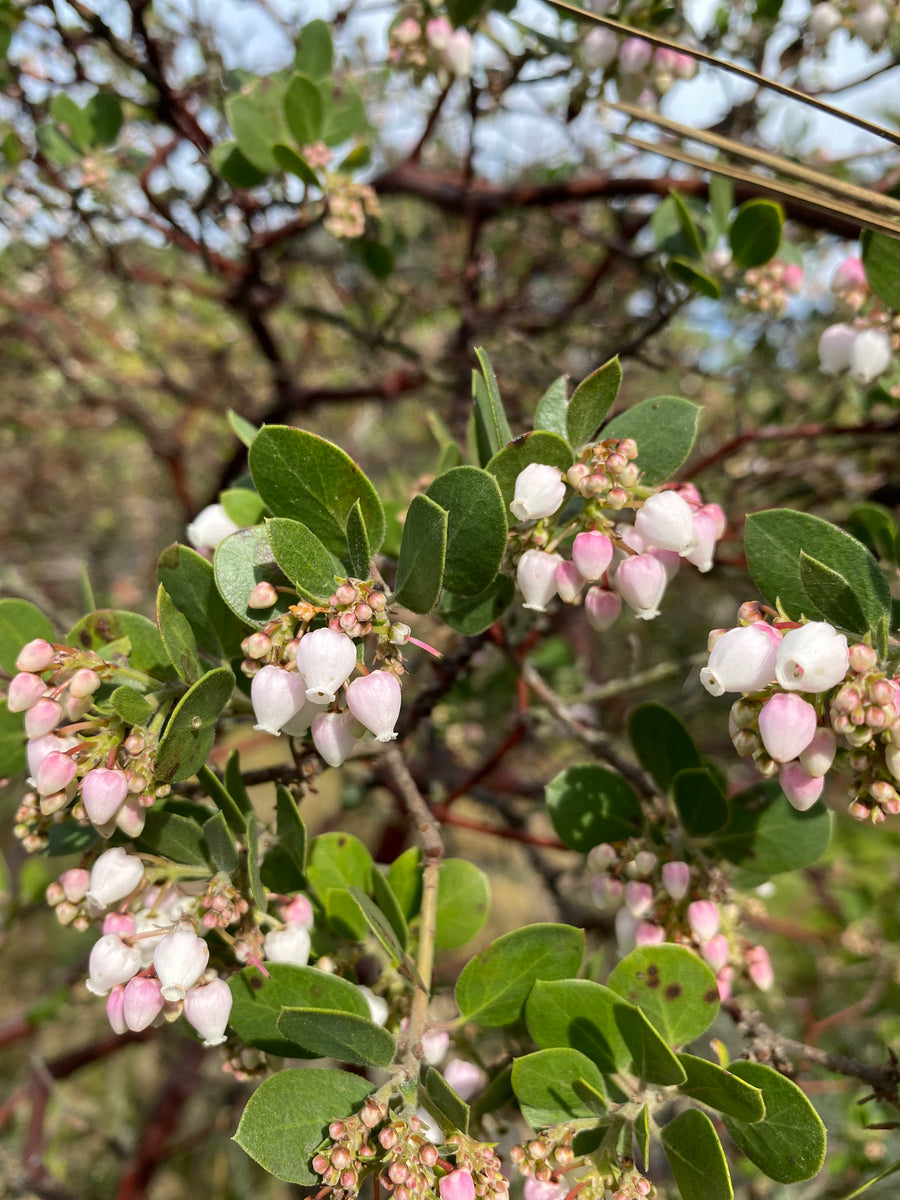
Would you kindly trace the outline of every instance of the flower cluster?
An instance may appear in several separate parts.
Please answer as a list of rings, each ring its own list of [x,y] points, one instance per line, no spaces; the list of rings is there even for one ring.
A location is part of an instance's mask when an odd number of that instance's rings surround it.
[[[741,625],[726,631],[713,631],[708,664],[701,672],[701,682],[711,694],[740,693],[742,697],[731,706],[730,727],[733,744],[741,757],[750,757],[762,775],[777,777],[791,805],[804,812],[822,795],[826,773],[833,767],[851,776],[849,813],[857,819],[880,823],[900,811],[900,678],[886,674],[873,647],[861,643],[849,647],[846,638],[826,622],[793,622],[750,602],[740,609]]]
[[[95,695],[103,683],[116,681],[131,669],[105,661],[93,652],[36,639],[24,646],[16,662],[18,672],[9,683],[7,702],[10,712],[24,712],[30,791],[24,795],[16,817],[15,833],[30,852],[45,847],[51,825],[68,815],[109,837],[117,828],[130,837],[137,837],[143,828],[148,807],[171,790],[168,785],[155,783],[156,728],[152,720],[146,728],[129,726],[106,702],[95,703]]]
[[[518,556],[516,578],[527,609],[541,613],[557,594],[566,603],[579,603],[585,587],[584,606],[589,624],[598,631],[608,629],[620,614],[623,599],[641,620],[657,617],[662,598],[683,557],[704,572],[712,568],[716,541],[725,531],[725,518],[719,505],[704,504],[696,488],[689,484],[665,491],[640,486],[636,444],[630,439],[610,439],[588,448],[564,476],[553,466],[533,462],[518,475],[511,510],[520,522],[537,522],[526,530],[513,535],[513,552]],[[552,520],[574,492],[586,502],[580,514],[560,528]],[[614,518],[626,508],[635,511],[633,525]],[[571,560],[566,560],[555,548],[570,544]]]
[[[367,218],[378,216],[379,206],[377,195],[371,186],[359,183],[339,172],[330,172],[324,177],[328,203],[328,211],[324,221],[324,227],[333,237],[351,240],[361,237],[365,232]]]
[[[696,60],[687,54],[662,47],[655,49],[644,39],[634,37],[622,40],[609,28],[593,27],[582,39],[580,45],[581,60],[588,71],[601,70],[605,72],[614,66],[626,93],[647,80],[657,96],[665,94],[676,80],[690,80],[697,74]]]
[[[821,372],[830,375],[837,375],[847,371],[853,380],[863,386],[868,386],[891,368],[894,352],[900,344],[897,320],[876,300],[871,298],[862,261],[852,256],[840,264],[832,281],[832,290],[853,317],[852,321],[844,321],[828,326],[819,337],[818,350]]]
[[[871,50],[880,50],[886,43],[891,21],[890,11],[878,0],[864,0],[838,5],[828,0],[824,0],[812,7],[807,21],[807,25],[815,50],[824,51],[834,33],[842,27],[847,29],[852,37],[860,38]]]
[[[600,1162],[590,1159],[578,1163],[571,1143],[577,1128],[569,1124],[560,1124],[542,1129],[538,1136],[513,1147],[509,1155],[525,1179],[524,1200],[564,1200],[571,1190],[590,1200],[641,1200],[658,1195],[656,1189],[648,1179],[638,1171],[633,1161],[625,1157],[620,1161],[606,1154]]]
[[[455,29],[446,17],[427,18],[423,12],[414,16],[406,16],[396,22],[389,31],[390,61],[394,66],[410,69],[420,75],[428,69],[466,79],[473,72],[473,37],[466,28]]]
[[[748,269],[743,276],[743,285],[738,294],[738,299],[749,308],[778,317],[784,316],[788,306],[790,296],[799,294],[803,285],[804,274],[802,266],[774,259],[762,266]]]

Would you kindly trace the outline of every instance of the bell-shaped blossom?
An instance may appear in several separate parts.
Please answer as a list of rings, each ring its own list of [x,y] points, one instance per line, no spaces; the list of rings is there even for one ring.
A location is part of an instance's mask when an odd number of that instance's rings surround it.
[[[40,738],[30,739],[26,745],[26,755],[29,775],[32,780],[36,779],[39,768],[44,759],[51,753],[56,752],[63,753],[78,746],[79,742],[74,738],[65,738],[52,734],[47,734]]]
[[[637,74],[643,71],[648,65],[652,56],[652,49],[649,43],[639,38],[629,38],[622,42],[619,52],[619,68],[623,74]]]
[[[604,69],[614,61],[618,53],[618,39],[613,31],[605,28],[592,27],[582,39],[580,47],[583,63],[589,70]]]
[[[128,1029],[139,1032],[149,1027],[163,1009],[164,1001],[158,979],[148,976],[136,976],[127,983],[124,991],[123,1012],[125,1022]]]
[[[129,1031],[124,1016],[124,985],[118,984],[110,990],[107,998],[106,1009],[108,1019],[111,1027],[116,1034],[121,1035]]]
[[[344,713],[319,713],[312,719],[312,740],[317,751],[329,766],[336,768],[342,764],[352,751],[357,741],[349,729]]]
[[[713,645],[707,665],[700,673],[700,682],[711,695],[718,696],[728,692],[752,693],[765,687],[773,680],[779,645],[773,642],[764,629],[754,625],[732,628],[720,636]]]
[[[835,5],[826,0],[813,6],[808,18],[808,26],[816,43],[820,45],[826,44],[831,35],[841,24],[842,20],[841,13]]]
[[[867,287],[867,279],[862,261],[859,257],[848,257],[840,263],[831,282],[831,290],[836,293],[840,293]]]
[[[770,957],[766,949],[761,946],[749,947],[746,953],[746,959],[748,975],[753,983],[762,990],[769,990],[774,983],[774,973]]]
[[[560,555],[531,548],[523,554],[517,566],[517,583],[524,600],[523,607],[532,611],[544,612],[548,603],[556,594],[556,568],[562,560]]]
[[[683,558],[673,551],[663,550],[656,547],[649,547],[647,553],[658,560],[663,566],[665,570],[667,584],[671,582],[678,572]],[[683,556],[686,562],[687,556]]]
[[[463,1100],[468,1101],[484,1090],[488,1082],[487,1074],[477,1064],[461,1059],[451,1059],[446,1065],[443,1070],[444,1079]]]
[[[127,983],[141,968],[141,955],[137,948],[125,944],[120,937],[114,934],[108,934],[102,936],[93,946],[89,960],[89,975],[86,985],[87,989],[97,996],[104,996],[117,985]]]
[[[597,632],[603,632],[611,627],[620,616],[622,605],[622,600],[618,593],[595,586],[589,589],[584,602],[584,609],[589,625]]]
[[[584,586],[586,581],[572,562],[563,561],[557,564],[555,575],[557,593],[565,603],[572,603],[576,600]]]
[[[332,703],[339,688],[346,682],[356,665],[357,655],[355,642],[343,632],[324,627],[306,634],[299,641],[296,654],[297,665],[306,683],[306,698],[313,703],[323,705]]]
[[[358,985],[358,989],[363,996],[369,1009],[370,1017],[373,1022],[382,1027],[386,1024],[390,1011],[387,1001],[381,996],[373,992],[371,988],[364,985]]]
[[[128,793],[128,782],[124,773],[119,770],[104,768],[95,768],[87,773],[82,780],[81,788],[82,800],[87,814],[93,825],[103,825],[114,817],[126,800]]]
[[[379,670],[354,679],[347,688],[347,706],[353,716],[381,742],[389,742],[397,738],[394,727],[399,716],[401,701],[401,689],[399,681],[393,673],[385,670]]]
[[[103,934],[116,934],[122,937],[131,937],[138,931],[136,917],[130,913],[113,913],[105,914],[102,929]]]
[[[268,664],[260,669],[253,677],[251,684],[251,698],[257,723],[254,728],[278,736],[283,728],[298,712],[304,706],[306,686],[304,679],[296,672],[288,671],[273,664]]]
[[[279,907],[280,915],[287,924],[295,924],[308,930],[314,926],[314,914],[312,906],[306,895],[298,894],[292,898],[290,902]]]
[[[228,517],[223,505],[217,503],[205,507],[186,528],[186,537],[191,546],[198,550],[213,550],[228,536],[241,528]]]
[[[641,554],[628,558],[620,564],[616,571],[615,586],[624,600],[634,612],[638,619],[652,619],[659,615],[659,606],[668,583],[665,568],[656,558],[649,554]]]
[[[309,732],[313,719],[322,712],[321,705],[305,699],[305,692],[301,687],[301,694],[303,698],[301,706],[298,710],[282,727],[281,732],[291,737],[298,738],[303,737]]]
[[[810,622],[786,633],[778,649],[775,666],[775,679],[786,690],[817,694],[828,690],[843,681],[849,666],[849,653],[846,636],[838,633],[830,624],[823,622]]]
[[[635,519],[635,529],[648,546],[671,551],[683,556],[695,548],[697,540],[694,530],[694,515],[689,504],[677,492],[670,490],[651,495],[637,512]]]
[[[79,903],[85,896],[90,885],[90,873],[83,868],[71,868],[60,876],[59,882],[62,887],[66,899],[71,903]]]
[[[696,545],[682,556],[696,567],[704,574],[713,568],[714,562],[714,556],[715,548],[718,537],[718,523],[714,515],[704,510],[693,513],[693,527]]]
[[[794,693],[776,693],[764,705],[759,715],[759,733],[766,751],[771,758],[780,763],[790,762],[808,747],[815,734],[817,726],[817,715],[814,706]]]
[[[662,881],[664,889],[673,900],[680,900],[687,893],[690,883],[691,872],[687,863],[682,861],[671,861],[662,865]]]
[[[232,994],[226,982],[220,978],[216,978],[207,983],[190,989],[185,993],[183,1015],[201,1037],[204,1046],[211,1047],[222,1044],[226,1039],[226,1030],[232,1006]]]
[[[830,728],[822,727],[817,730],[809,744],[799,755],[800,764],[809,775],[815,777],[823,777],[832,766],[836,752],[836,738],[834,733]]]
[[[18,671],[40,673],[50,667],[55,657],[54,647],[44,639],[38,638],[30,641],[23,647],[18,656],[15,664]]]
[[[187,990],[197,982],[205,970],[208,962],[209,952],[207,943],[186,926],[179,927],[160,939],[154,952],[153,965],[161,985],[162,996],[166,1000],[175,1001],[183,999]]]
[[[58,702],[48,697],[41,697],[26,710],[24,724],[26,737],[34,739],[41,737],[52,732],[60,722],[62,718],[62,708]]]
[[[45,690],[45,683],[38,675],[28,672],[20,672],[14,676],[10,682],[7,695],[7,707],[9,712],[20,712],[28,710],[42,698]]]
[[[440,1179],[439,1186],[440,1200],[475,1200],[475,1188],[473,1176],[469,1170],[463,1169],[457,1169]]]
[[[781,788],[792,807],[801,812],[809,809],[821,796],[824,786],[824,776],[811,776],[799,762],[791,762],[783,767],[778,778]]]
[[[523,1192],[524,1200],[564,1200],[570,1189],[570,1183],[565,1181],[541,1180],[531,1174],[524,1182]]]
[[[728,961],[730,954],[727,938],[721,934],[717,934],[701,944],[700,951],[703,958],[714,972],[718,972]]]
[[[147,809],[141,802],[139,796],[129,795],[115,814],[112,824],[131,839],[138,838],[143,831],[146,821]],[[98,830],[102,831],[107,827],[98,825]]]
[[[701,943],[707,942],[717,934],[719,927],[719,912],[716,904],[708,900],[697,900],[688,905],[687,912],[688,924]]]
[[[547,464],[531,463],[522,470],[516,478],[514,498],[510,505],[511,511],[519,521],[532,520],[551,516],[560,508],[565,498],[566,486],[558,469]]]
[[[144,866],[140,859],[127,853],[123,847],[113,847],[101,854],[94,864],[91,873],[90,887],[86,895],[88,903],[97,912],[126,897],[138,887],[144,877]]]
[[[625,887],[625,904],[631,915],[637,919],[643,916],[650,911],[653,905],[653,888],[648,884],[642,881],[630,880]]]
[[[859,331],[854,339],[850,350],[849,371],[851,378],[861,385],[868,386],[889,369],[893,356],[893,351],[890,336],[885,330],[870,328]]]
[[[613,553],[613,546],[609,537],[596,531],[585,531],[576,535],[572,548],[572,561],[583,578],[591,583],[600,580],[611,564]]]
[[[77,765],[72,757],[67,754],[52,750],[41,762],[37,772],[36,781],[36,789],[40,796],[48,796],[63,790],[73,781],[77,772]]]
[[[821,372],[828,375],[837,375],[850,367],[851,353],[858,331],[848,324],[840,323],[827,327],[820,336],[818,344],[818,352]]]
[[[307,965],[311,948],[311,942],[309,932],[299,925],[293,924],[281,929],[268,932],[264,939],[264,951],[266,959],[271,962],[290,963],[297,965]]]
[[[666,940],[665,929],[652,921],[638,920],[635,927],[634,938],[636,947],[662,944]]]

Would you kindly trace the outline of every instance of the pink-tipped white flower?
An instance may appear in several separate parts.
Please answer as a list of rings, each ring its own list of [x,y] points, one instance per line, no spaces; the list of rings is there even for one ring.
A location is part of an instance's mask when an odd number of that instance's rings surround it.
[[[121,1035],[129,1030],[124,1018],[124,986],[120,984],[112,988],[107,997],[106,1012],[111,1027],[116,1034]]]
[[[401,701],[401,688],[397,677],[389,671],[379,670],[354,679],[347,688],[347,706],[353,716],[381,742],[389,742],[397,738],[394,727],[399,716]]]
[[[837,633],[831,625],[824,622],[810,622],[786,633],[778,649],[775,667],[775,679],[786,690],[818,694],[835,686],[843,680],[849,666],[849,653],[846,636]]]
[[[870,328],[859,331],[854,339],[850,350],[849,363],[850,377],[856,382],[867,387],[890,368],[893,356],[890,334],[881,329]]]
[[[834,732],[829,728],[823,727],[818,729],[808,745],[799,755],[800,764],[809,775],[815,777],[823,777],[832,766],[836,752],[836,738]]]
[[[43,761],[48,755],[54,752],[63,753],[78,746],[80,742],[75,738],[62,738],[50,733],[40,738],[29,740],[26,745],[26,754],[29,773],[32,780],[36,779],[38,772]]]
[[[14,676],[9,685],[7,697],[7,707],[9,712],[20,712],[28,710],[43,697],[45,686],[44,682],[38,675],[28,672],[21,672]]]
[[[214,504],[205,507],[187,527],[186,536],[189,543],[197,550],[213,550],[228,536],[241,528],[228,517],[222,504]]]
[[[323,705],[332,703],[339,688],[346,682],[356,665],[357,655],[355,642],[344,633],[327,627],[323,627],[304,635],[297,646],[297,665],[306,683],[306,699],[315,704]]]
[[[140,859],[127,853],[123,847],[114,847],[101,854],[94,864],[91,874],[90,888],[86,894],[87,902],[97,913],[126,897],[138,887],[144,877],[144,867]]]
[[[816,732],[817,716],[814,706],[794,693],[776,693],[765,704],[759,714],[759,734],[768,755],[777,762],[786,763],[798,757],[810,744]]]
[[[809,809],[821,796],[824,786],[824,776],[811,776],[799,762],[790,762],[782,768],[779,778],[781,788],[792,807],[801,812]]]
[[[720,1001],[725,1002],[730,998],[732,991],[732,987],[734,976],[734,969],[729,963],[720,969],[716,976],[716,983]]]
[[[672,861],[664,864],[662,868],[662,880],[663,886],[669,896],[674,900],[680,900],[687,893],[690,883],[690,868],[686,862],[680,861]]]
[[[589,589],[584,602],[584,609],[588,622],[592,629],[598,632],[603,632],[611,627],[620,616],[622,605],[622,600],[618,593],[595,586]]]
[[[133,839],[139,837],[143,830],[146,823],[147,809],[141,802],[140,797],[136,795],[129,795],[115,814],[113,824],[129,838]],[[102,831],[106,827],[98,825],[98,830]]]
[[[425,28],[426,38],[430,46],[438,52],[442,52],[445,48],[453,34],[453,27],[450,21],[445,17],[437,17],[428,21]],[[400,29],[399,25],[394,32],[395,36],[399,35]],[[415,36],[418,37],[418,24],[416,28],[417,32]],[[400,37],[401,41],[408,40]]]
[[[44,639],[38,638],[27,643],[20,652],[16,660],[16,669],[21,672],[28,672],[41,673],[52,665],[55,655],[55,651],[52,645]]]
[[[486,1088],[488,1080],[486,1073],[474,1063],[461,1059],[451,1059],[446,1065],[443,1071],[445,1080],[463,1100],[468,1101]]]
[[[818,344],[818,351],[821,372],[830,375],[838,375],[850,366],[852,348],[857,335],[857,330],[848,324],[840,323],[827,327],[820,336]]]
[[[344,713],[320,713],[312,719],[312,740],[317,751],[329,766],[336,768],[342,764],[352,751],[356,743],[356,739],[348,728]]]
[[[311,948],[310,935],[306,929],[296,924],[290,924],[279,930],[273,930],[266,934],[264,940],[264,950],[266,959],[271,962],[307,965]]]
[[[158,979],[147,976],[136,976],[129,981],[124,990],[123,1007],[124,1022],[129,1030],[139,1032],[149,1027],[162,1010],[164,1003]]]
[[[137,921],[132,913],[117,913],[108,913],[104,918],[102,929],[102,934],[116,934],[122,938],[133,936],[137,931]]]
[[[206,942],[195,934],[191,928],[178,927],[159,941],[154,952],[153,965],[161,985],[162,996],[165,1000],[174,1001],[183,999],[188,989],[194,986],[205,971],[210,953]]]
[[[638,919],[650,911],[653,905],[653,889],[648,883],[632,880],[625,885],[625,903],[628,910],[634,918]]]
[[[621,956],[628,955],[635,947],[635,933],[637,922],[627,907],[622,907],[616,912],[614,920],[614,929],[617,947]]]
[[[257,723],[254,728],[278,736],[283,728],[304,707],[306,686],[304,679],[298,674],[269,663],[260,669],[253,677],[251,685],[251,698]]]
[[[85,897],[90,884],[90,873],[82,868],[71,868],[60,876],[59,882],[63,889],[65,899],[72,903],[77,904]]]
[[[651,495],[637,512],[635,519],[635,529],[647,546],[672,551],[683,557],[695,548],[697,541],[694,529],[693,513],[690,506],[677,492],[669,490]]]
[[[40,796],[48,796],[64,790],[73,780],[77,772],[77,764],[69,755],[56,751],[52,751],[43,758],[38,769],[36,779],[36,789]]]
[[[128,794],[128,782],[123,771],[96,767],[84,776],[81,787],[82,799],[88,817],[95,826],[104,825],[113,818],[124,803]]]
[[[306,895],[298,894],[288,903],[280,906],[279,911],[282,918],[286,923],[297,925],[304,929],[308,930],[312,928],[314,923],[314,914],[312,906]]]
[[[628,38],[622,44],[619,51],[619,68],[623,74],[636,74],[642,72],[650,62],[652,55],[652,49],[649,43],[639,38]]]
[[[524,1200],[564,1200],[570,1189],[569,1182],[555,1182],[551,1180],[540,1180],[531,1174],[525,1181],[523,1191]]]
[[[652,922],[641,920],[635,925],[634,938],[636,947],[662,944],[666,940],[665,931],[661,926]]]
[[[218,977],[208,983],[190,988],[186,993],[184,999],[184,1016],[201,1037],[205,1047],[212,1047],[224,1043],[226,1039],[226,1030],[232,1006],[232,994],[226,982]]]
[[[309,732],[312,722],[317,715],[321,714],[322,709],[320,705],[305,699],[305,691],[301,688],[303,699],[301,706],[298,710],[282,727],[281,732],[291,737],[298,738],[303,737]]]
[[[774,983],[774,973],[769,955],[765,948],[761,946],[749,947],[746,953],[746,959],[748,975],[753,983],[762,990],[769,990]]]
[[[728,942],[725,936],[721,934],[717,934],[700,945],[700,953],[713,972],[718,972],[728,961],[730,953]]]
[[[424,1060],[431,1066],[437,1066],[445,1056],[449,1045],[449,1033],[445,1030],[437,1029],[428,1031],[422,1035],[421,1046]]]
[[[127,946],[116,934],[103,935],[93,946],[89,961],[89,976],[86,982],[87,989],[96,995],[103,996],[118,985],[127,983],[141,969],[141,955],[136,947]]]
[[[701,943],[707,942],[715,936],[719,928],[719,912],[715,903],[707,900],[697,900],[688,905],[687,916],[689,926]]]
[[[751,625],[730,629],[719,637],[712,647],[707,666],[700,671],[700,682],[711,695],[718,696],[728,692],[752,693],[765,687],[773,680],[779,647],[761,627]]]
[[[469,1170],[457,1169],[442,1178],[439,1183],[440,1200],[475,1200],[475,1189],[473,1177]]]
[[[62,717],[62,708],[58,702],[48,697],[43,697],[36,700],[26,711],[24,724],[26,736],[31,739],[36,739],[51,733],[59,723]]]
[[[557,592],[560,598],[566,603],[574,603],[582,590],[586,581],[572,562],[562,561],[556,567],[555,577]]]
[[[591,583],[600,580],[611,564],[613,553],[613,546],[609,537],[596,531],[586,531],[576,535],[572,548],[572,561],[583,578]]]
[[[686,560],[696,566],[701,573],[705,573],[713,568],[715,548],[718,537],[718,522],[715,515],[702,509],[693,514],[693,527],[696,545],[683,556]]]
[[[659,615],[659,606],[668,582],[665,567],[658,559],[649,554],[641,554],[626,558],[616,570],[615,586],[624,600],[631,608],[638,619],[650,620]]]
[[[558,469],[547,464],[531,463],[520,472],[516,479],[514,498],[510,505],[511,511],[519,521],[533,520],[551,516],[560,508],[565,498],[566,486]]]

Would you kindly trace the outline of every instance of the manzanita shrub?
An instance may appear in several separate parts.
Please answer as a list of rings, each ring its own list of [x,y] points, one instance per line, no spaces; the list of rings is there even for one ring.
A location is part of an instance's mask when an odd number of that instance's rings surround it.
[[[723,1005],[774,983],[768,952],[749,937],[731,900],[735,871],[756,883],[813,864],[828,846],[832,816],[819,799],[830,771],[848,777],[851,816],[877,824],[900,809],[900,700],[892,653],[891,595],[879,562],[861,541],[821,519],[783,509],[756,513],[746,523],[746,557],[758,594],[741,605],[733,629],[713,631],[701,682],[714,695],[730,694],[733,745],[757,767],[759,782],[735,792],[676,715],[654,702],[633,709],[627,731],[634,757],[622,757],[596,732],[593,755],[545,780],[545,810],[562,847],[586,858],[597,902],[613,917],[619,961],[600,970],[598,932],[555,921],[514,928],[462,962],[453,984],[435,983],[435,953],[465,951],[489,917],[490,881],[472,862],[445,856],[432,794],[415,767],[416,732],[448,684],[440,654],[420,636],[425,618],[463,677],[480,645],[526,646],[558,604],[577,605],[600,638],[666,613],[666,585],[676,570],[693,571],[699,596],[728,518],[690,485],[672,481],[694,446],[700,407],[676,396],[652,397],[610,416],[622,373],[614,358],[570,391],[562,378],[537,403],[532,429],[513,437],[487,354],[478,351],[469,463],[448,442],[439,471],[407,502],[395,553],[384,548],[388,522],[379,489],[338,445],[296,427],[234,425],[247,446],[249,473],[187,531],[197,548],[176,543],[159,556],[156,619],[105,608],[60,631],[26,600],[0,601],[0,662],[10,678],[2,714],[2,774],[26,773],[14,829],[24,848],[67,864],[46,894],[61,924],[96,933],[86,981],[118,1034],[184,1019],[233,1075],[256,1083],[234,1137],[275,1178],[348,1199],[370,1182],[401,1200],[501,1198],[523,1182],[528,1200],[732,1197],[730,1161],[785,1186],[814,1178],[826,1157],[826,1131],[814,1105],[774,1055],[730,1061],[722,1039],[708,1035]],[[408,811],[411,845],[380,864],[348,828],[308,837],[302,802],[322,768],[350,761],[380,764]],[[219,772],[209,764],[218,741],[247,726],[289,742],[294,764],[267,815],[254,810],[237,749]],[[578,724],[526,661],[521,678],[557,716]],[[435,680],[413,689],[407,671],[412,658],[434,661]]]

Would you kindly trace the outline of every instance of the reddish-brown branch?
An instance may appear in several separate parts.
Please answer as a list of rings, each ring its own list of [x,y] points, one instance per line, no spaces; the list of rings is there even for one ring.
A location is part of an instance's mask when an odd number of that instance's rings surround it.
[[[523,740],[526,732],[526,726],[524,722],[518,721],[508,736],[484,762],[460,784],[452,789],[444,798],[444,808],[448,810],[453,801],[466,794],[475,786],[487,778],[511,750]]]
[[[435,805],[431,811],[440,823],[471,830],[503,839],[551,849],[564,850],[569,849],[561,841],[551,836],[532,833],[526,830],[520,830],[505,826],[490,825],[474,819],[462,817],[452,812],[444,805]]]

